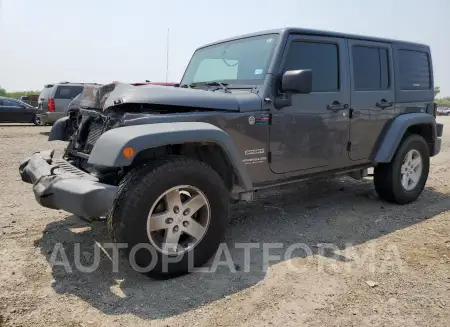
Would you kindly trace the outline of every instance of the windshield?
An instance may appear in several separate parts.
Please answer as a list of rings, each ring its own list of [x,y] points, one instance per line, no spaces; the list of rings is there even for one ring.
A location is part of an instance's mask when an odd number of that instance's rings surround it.
[[[28,103],[24,102],[20,100],[17,100],[18,103],[24,106],[31,107],[33,107]]]
[[[195,52],[187,68],[181,84],[187,84],[207,82],[223,82],[231,84],[247,85],[262,84],[268,68],[272,54],[278,40],[278,34],[268,34],[225,42],[199,49]]]

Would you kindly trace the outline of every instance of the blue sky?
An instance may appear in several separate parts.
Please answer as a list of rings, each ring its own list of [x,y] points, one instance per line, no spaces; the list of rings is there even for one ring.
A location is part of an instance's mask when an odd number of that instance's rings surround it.
[[[170,28],[169,81],[179,81],[194,49],[199,46],[218,39],[260,30],[289,26],[331,30],[421,42],[431,45],[435,75],[435,84],[441,87],[441,95],[450,96],[450,0],[335,0],[228,0],[224,1],[204,0],[168,0],[162,1],[146,0],[0,0],[0,86],[10,91],[29,89],[41,89],[44,84],[62,80],[75,81],[92,81],[104,83],[116,80],[127,82],[149,79],[153,81],[166,81],[166,30]]]

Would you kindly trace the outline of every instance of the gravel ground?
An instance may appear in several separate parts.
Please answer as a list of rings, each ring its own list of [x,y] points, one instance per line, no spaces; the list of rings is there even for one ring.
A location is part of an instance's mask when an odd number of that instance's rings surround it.
[[[90,274],[73,269],[70,274],[61,266],[51,266],[49,262],[56,243],[62,243],[71,267],[75,267],[74,258],[75,246],[80,245],[83,264],[92,263],[95,245],[110,242],[103,220],[89,223],[62,211],[41,208],[35,201],[30,185],[21,182],[18,173],[18,161],[36,151],[52,148],[63,149],[64,143],[49,144],[46,140],[49,128],[23,125],[0,125],[0,163],[4,173],[0,191],[0,326],[262,326],[450,326],[450,168],[450,117],[441,117],[445,124],[443,149],[440,155],[432,160],[432,168],[426,189],[418,201],[404,207],[381,202],[374,192],[371,180],[356,181],[349,178],[310,182],[295,188],[278,190],[260,195],[259,201],[234,205],[226,240],[236,271],[222,265],[213,273],[195,273],[171,280],[152,280],[134,271],[122,259],[118,272],[113,272],[110,258],[102,251],[99,268]],[[263,241],[279,247],[270,249],[270,254],[280,258],[270,261],[268,270],[264,269]],[[243,249],[236,248],[235,243],[251,242],[259,248],[252,250],[250,260],[246,260]],[[288,246],[303,243],[303,249],[297,249],[286,257]]]

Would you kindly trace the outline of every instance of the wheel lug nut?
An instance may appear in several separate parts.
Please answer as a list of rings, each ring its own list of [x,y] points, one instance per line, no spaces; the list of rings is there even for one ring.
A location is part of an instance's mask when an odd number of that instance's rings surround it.
[[[174,232],[176,233],[177,231],[178,233],[179,227],[177,226],[178,225],[174,226],[173,231]]]
[[[177,206],[176,205],[173,209],[174,213],[177,214],[179,213],[179,207]]]
[[[189,226],[189,222],[188,221],[184,221],[183,224],[184,228],[185,227]]]
[[[172,218],[167,218],[165,222],[167,223],[165,224],[170,224],[174,221],[173,220]]]
[[[190,209],[186,209],[183,213],[183,215],[187,216],[190,212]]]

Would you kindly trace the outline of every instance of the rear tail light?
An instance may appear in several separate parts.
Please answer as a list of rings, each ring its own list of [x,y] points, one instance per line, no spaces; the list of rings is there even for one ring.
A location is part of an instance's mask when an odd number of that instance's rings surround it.
[[[53,99],[48,99],[48,111],[51,112],[55,112],[55,100]]]

